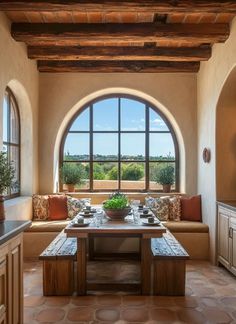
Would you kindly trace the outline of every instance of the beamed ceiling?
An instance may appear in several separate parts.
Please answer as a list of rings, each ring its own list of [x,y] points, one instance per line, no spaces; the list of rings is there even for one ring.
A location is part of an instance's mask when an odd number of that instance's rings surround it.
[[[26,43],[29,59],[37,60],[39,72],[145,72],[149,73],[168,72],[198,72],[201,62],[210,59],[213,44],[225,42],[229,35],[231,21],[236,14],[236,1],[173,0],[169,1],[147,0],[139,0],[119,1],[109,0],[105,1],[99,0],[89,1],[83,0],[65,1],[47,0],[23,1],[0,1],[0,10],[5,12],[8,17],[12,22],[11,29],[11,35],[17,41]]]

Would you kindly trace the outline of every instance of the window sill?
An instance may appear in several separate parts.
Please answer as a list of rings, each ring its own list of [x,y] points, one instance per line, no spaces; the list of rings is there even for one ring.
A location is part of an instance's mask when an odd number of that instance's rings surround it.
[[[6,218],[8,220],[31,220],[32,218],[32,197],[30,196],[21,196],[12,199],[6,200],[4,203]]]

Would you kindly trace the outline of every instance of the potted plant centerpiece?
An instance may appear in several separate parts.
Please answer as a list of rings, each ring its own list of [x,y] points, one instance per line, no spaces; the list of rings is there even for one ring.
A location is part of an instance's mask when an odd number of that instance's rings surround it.
[[[83,169],[78,166],[77,164],[70,162],[66,163],[64,163],[60,170],[60,172],[62,183],[66,185],[68,191],[70,192],[74,192],[76,187],[74,186],[83,184],[84,180],[84,173]]]
[[[8,188],[13,186],[14,184],[15,171],[13,167],[8,161],[7,156],[5,152],[0,152],[0,222],[2,222],[5,220],[4,197],[4,193],[7,189]]]
[[[128,199],[125,195],[119,192],[112,194],[108,200],[104,202],[103,207],[104,210],[107,216],[113,220],[121,220],[125,218],[128,214],[130,212],[130,208],[129,204]]]
[[[167,192],[168,194],[171,190],[171,187],[174,183],[175,178],[174,171],[174,167],[171,165],[166,165],[166,166],[160,169],[156,176],[156,182],[162,185],[163,187],[163,192]]]

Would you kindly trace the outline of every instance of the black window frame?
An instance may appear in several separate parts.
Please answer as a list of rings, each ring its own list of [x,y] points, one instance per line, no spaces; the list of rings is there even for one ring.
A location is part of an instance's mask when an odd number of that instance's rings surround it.
[[[7,120],[8,126],[7,141],[3,141],[3,145],[7,147],[7,156],[9,164],[13,161],[10,148],[13,147],[17,147],[18,149],[18,168],[19,176],[17,180],[17,185],[18,189],[17,192],[12,192],[12,189],[10,188],[7,189],[7,194],[4,196],[6,200],[18,197],[21,195],[21,135],[21,129],[20,118],[19,107],[16,99],[12,91],[9,87],[6,87],[4,95],[4,100],[7,96],[8,113]],[[17,136],[18,138],[18,143],[15,143],[11,141],[11,131],[12,127],[11,118],[11,109],[12,101],[14,105],[13,108],[15,112],[17,118],[18,128]],[[3,121],[2,123],[2,124],[4,128]]]
[[[132,95],[116,93],[114,94],[100,96],[81,107],[77,113],[72,117],[66,128],[62,137],[60,148],[59,166],[61,167],[64,163],[89,163],[90,169],[89,189],[84,188],[76,189],[76,192],[107,192],[111,191],[136,192],[162,192],[162,190],[149,189],[150,180],[149,179],[149,163],[155,162],[164,163],[175,163],[175,189],[171,192],[179,192],[179,149],[177,139],[175,133],[171,124],[163,113],[158,108],[148,101]],[[113,98],[118,98],[118,131],[93,131],[93,105],[102,100]],[[121,131],[121,107],[120,103],[123,98],[134,100],[144,104],[145,106],[145,113],[146,123],[145,131]],[[97,160],[93,159],[93,134],[99,133],[118,133],[118,160]],[[175,152],[175,160],[149,160],[149,134],[154,133],[166,133],[171,134],[173,140]],[[93,163],[97,162],[101,163],[110,162],[118,163],[118,189],[93,189]],[[122,133],[145,133],[145,160],[125,160],[121,159],[120,144],[120,138]],[[120,189],[121,180],[121,164],[122,162],[136,163],[142,162],[145,163],[145,189],[140,190],[138,189]],[[64,148],[66,140],[68,134],[89,134],[89,159],[87,160],[68,161],[64,160]],[[149,108],[153,109],[163,120],[170,131],[150,131],[149,124]],[[88,131],[69,131],[73,123],[80,114],[87,109],[89,109],[89,114],[90,118]],[[63,191],[63,185],[60,180],[59,185],[60,191]]]

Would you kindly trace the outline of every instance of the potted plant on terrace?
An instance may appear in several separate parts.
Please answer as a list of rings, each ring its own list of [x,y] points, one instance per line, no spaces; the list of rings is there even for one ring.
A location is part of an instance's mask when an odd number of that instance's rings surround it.
[[[117,192],[110,196],[110,198],[106,201],[104,202],[103,207],[104,210],[108,217],[112,219],[113,220],[119,220],[123,219],[127,216],[130,211],[130,207],[129,205],[128,198],[124,194]]]
[[[171,190],[171,185],[175,184],[174,183],[175,178],[174,173],[174,168],[172,165],[168,165],[160,169],[156,176],[156,182],[162,185],[163,187],[163,192],[165,192],[169,193]]]
[[[9,163],[5,152],[0,152],[0,222],[2,222],[5,220],[4,197],[4,193],[7,189],[8,188],[13,186],[14,182],[15,171],[12,165],[10,164]]]
[[[68,162],[70,163],[64,163],[60,170],[61,177],[62,183],[66,185],[68,191],[70,192],[74,192],[75,190],[75,186],[83,184],[84,180],[84,172],[83,168],[74,163]]]

